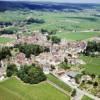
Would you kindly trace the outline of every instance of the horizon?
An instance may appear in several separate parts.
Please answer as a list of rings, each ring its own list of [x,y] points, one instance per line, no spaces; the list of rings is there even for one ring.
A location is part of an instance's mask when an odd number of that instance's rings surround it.
[[[1,1],[5,1],[18,2],[51,2],[64,3],[93,3],[100,4],[100,0],[94,0],[96,1],[92,0],[74,0],[76,1],[70,0],[61,0],[63,1],[59,0],[0,0]]]

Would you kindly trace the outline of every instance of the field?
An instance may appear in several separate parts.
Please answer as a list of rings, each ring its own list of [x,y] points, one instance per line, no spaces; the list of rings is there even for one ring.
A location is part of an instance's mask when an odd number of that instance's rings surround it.
[[[34,11],[36,10],[31,11],[29,10],[25,11],[21,10],[15,10],[17,11],[12,11],[0,12],[0,20],[1,22],[5,22],[5,21],[7,22],[12,21],[10,22],[22,21],[28,18],[32,17],[33,18],[42,19],[46,22],[41,24],[35,23],[33,23],[29,25],[25,25],[25,29],[29,30],[25,32],[22,33],[25,34],[30,34],[35,30],[46,29],[49,31],[53,30],[57,30],[57,32],[56,36],[70,40],[81,40],[93,37],[94,36],[100,35],[100,32],[85,32],[84,31],[91,30],[91,29],[94,30],[99,30],[100,22],[100,17],[94,16],[99,13],[98,12],[94,10],[92,11],[87,11],[83,12],[85,11],[77,12],[70,12],[70,11],[66,13],[67,12],[63,12],[57,11],[59,12],[39,11]],[[76,31],[77,32],[72,32],[72,31]],[[17,28],[20,26],[16,26]],[[79,32],[82,31],[84,32]],[[17,16],[18,15],[20,16]]]
[[[94,100],[86,96],[83,96],[82,100]]]
[[[46,82],[43,82],[39,84],[35,85],[24,84],[20,81],[13,77],[3,82],[0,82],[0,100],[70,100],[69,96],[67,96],[56,89],[52,86]]]
[[[100,35],[100,33],[98,32],[74,32],[68,33],[70,32],[60,32],[55,35],[57,36],[64,39],[69,40],[82,40],[86,39]]]
[[[5,43],[13,41],[14,39],[4,37],[0,37],[0,43]]]
[[[85,56],[81,56],[81,60],[82,58],[86,63],[86,65],[84,65],[85,69],[85,71],[91,74],[93,74],[100,75],[100,57],[95,57]]]
[[[56,78],[56,77],[51,74],[47,75],[48,80],[52,81],[54,83],[65,90],[66,91],[70,93],[71,93],[72,90],[71,87],[66,84],[60,80]]]

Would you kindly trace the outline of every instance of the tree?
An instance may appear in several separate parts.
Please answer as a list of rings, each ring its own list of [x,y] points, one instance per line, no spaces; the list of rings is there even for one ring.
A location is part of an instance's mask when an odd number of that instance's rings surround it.
[[[76,94],[76,89],[74,89],[71,94],[71,95],[73,98]]]
[[[49,41],[51,39],[49,35],[47,35],[47,40]]]
[[[24,66],[22,66],[20,70],[18,72],[18,74],[17,74],[20,79],[26,83],[35,84],[36,84],[42,81],[46,80],[46,77],[43,72],[41,68],[35,65],[28,66],[26,65]]]
[[[7,66],[6,75],[9,77],[13,76],[11,75],[16,75],[18,71],[18,70],[15,64],[10,64]]]
[[[70,69],[69,65],[68,64],[68,60],[65,58],[64,60],[60,65],[61,68],[65,70]]]
[[[10,48],[8,47],[3,47],[0,51],[0,60],[5,59],[8,55],[8,57],[11,56]]]
[[[59,44],[61,41],[61,39],[56,36],[52,36],[51,39],[52,43],[54,43]]]
[[[86,49],[83,53],[84,55],[89,56],[89,55],[94,57],[96,55],[95,52],[100,52],[100,43],[94,42],[96,41],[90,41],[92,42],[88,42],[87,45]]]
[[[42,29],[40,30],[42,34],[48,33],[48,30],[44,29]]]
[[[92,79],[93,79],[97,76],[95,74],[91,74]]]
[[[98,82],[94,82],[93,85],[95,87],[99,86],[98,85]]]
[[[24,53],[25,54],[28,59],[32,53],[34,55],[36,56],[45,51],[49,51],[48,48],[38,45],[34,44],[19,44],[14,47],[17,48],[18,48],[20,52]]]
[[[76,74],[75,80],[78,85],[80,82],[81,76],[83,75],[79,74],[77,76]]]

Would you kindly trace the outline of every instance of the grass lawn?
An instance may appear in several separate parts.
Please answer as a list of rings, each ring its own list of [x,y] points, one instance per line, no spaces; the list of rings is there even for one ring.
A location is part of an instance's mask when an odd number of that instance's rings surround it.
[[[84,65],[85,69],[85,71],[91,74],[92,73],[93,74],[100,75],[100,57],[95,57],[85,56],[81,56],[81,60],[82,58],[86,63],[86,65]]]
[[[5,43],[13,41],[14,39],[4,37],[0,37],[0,43]]]
[[[96,32],[82,32],[84,33],[80,32],[81,33],[74,32],[70,33],[63,32],[59,33],[58,33],[55,35],[61,38],[63,38],[69,40],[82,40],[90,38],[95,36],[100,35],[100,33]]]
[[[52,81],[54,83],[65,90],[66,91],[70,93],[71,93],[72,90],[71,87],[66,84],[62,81],[57,78],[51,74],[50,74],[48,75],[47,76],[48,80]]]
[[[87,96],[83,96],[82,100],[94,100],[92,99]]]
[[[3,82],[0,82],[0,100],[70,100],[70,97],[64,94],[52,86],[46,82],[43,82],[39,84],[35,85],[23,84],[22,81],[17,80],[17,79],[13,77]]]

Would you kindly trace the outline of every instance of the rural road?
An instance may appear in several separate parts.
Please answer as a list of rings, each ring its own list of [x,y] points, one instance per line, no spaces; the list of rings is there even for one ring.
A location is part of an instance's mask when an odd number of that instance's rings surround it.
[[[57,78],[61,80],[72,88],[77,90],[75,91],[77,92],[75,98],[74,96],[73,100],[81,100],[82,96],[86,95],[87,96],[93,99],[94,100],[100,100],[100,98],[97,97],[87,92],[80,89],[76,86],[75,86],[70,82],[63,79],[57,76],[56,74],[52,73],[53,75],[57,77]]]

